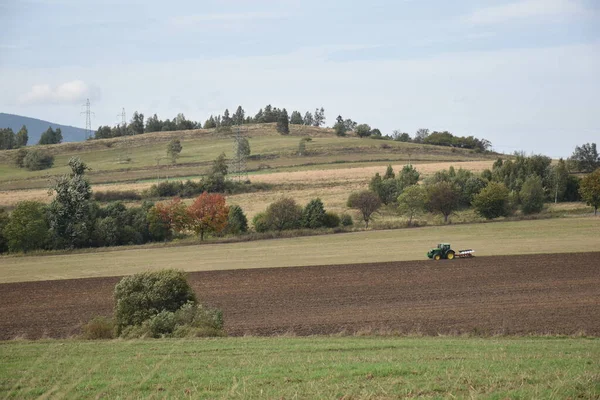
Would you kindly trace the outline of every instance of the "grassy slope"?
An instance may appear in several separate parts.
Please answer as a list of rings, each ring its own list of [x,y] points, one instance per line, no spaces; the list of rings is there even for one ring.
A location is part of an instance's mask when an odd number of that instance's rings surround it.
[[[396,230],[370,231],[342,234],[224,244],[212,244],[181,246],[141,246],[137,248],[115,248],[104,251],[83,252],[63,255],[19,256],[0,256],[0,282],[10,282],[124,275],[151,269],[176,268],[188,271],[337,264],[410,260],[423,260],[427,250],[440,242],[450,242],[455,249],[474,248],[479,256],[494,255],[575,252],[598,250],[598,218],[573,218],[432,227]]]
[[[71,156],[80,156],[92,169],[90,176],[91,182],[100,183],[135,180],[169,176],[197,176],[203,174],[212,160],[221,153],[232,154],[233,146],[231,135],[217,135],[211,130],[154,133],[136,136],[79,143],[70,143],[44,147],[56,156],[55,167],[49,170],[31,172],[15,167],[12,163],[13,151],[0,151],[0,181],[5,189],[45,187],[47,176],[67,173],[66,163]],[[457,149],[350,137],[344,138],[336,137],[330,130],[310,127],[291,126],[291,136],[282,136],[276,132],[273,124],[250,126],[248,132],[252,153],[255,158],[248,161],[248,169],[266,168],[296,167],[304,165],[325,165],[333,163],[351,163],[378,160],[383,162],[403,160],[422,161],[445,161],[489,159],[494,157],[475,154],[472,150]],[[183,149],[177,165],[166,169],[166,143],[173,138],[181,138]],[[310,136],[314,139],[306,145],[308,155],[297,156],[299,137]],[[161,158],[162,170],[157,172],[157,158]],[[122,162],[129,157],[131,162]],[[388,146],[382,149],[382,143]]]
[[[341,338],[314,337],[310,338],[228,338],[218,339],[80,342],[82,341],[0,342],[0,395],[4,398],[211,398],[348,398],[357,399],[418,397],[423,398],[598,398],[600,394],[600,347],[598,339],[522,338],[413,338],[349,337]]]

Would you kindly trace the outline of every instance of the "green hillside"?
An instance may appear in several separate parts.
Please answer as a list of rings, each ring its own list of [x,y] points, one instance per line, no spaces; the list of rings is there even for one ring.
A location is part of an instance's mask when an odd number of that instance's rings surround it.
[[[48,170],[30,171],[18,168],[14,163],[16,150],[0,151],[0,182],[5,189],[44,188],[50,176],[67,173],[66,163],[71,156],[79,156],[92,168],[89,176],[92,183],[126,182],[161,177],[185,177],[202,175],[214,159],[223,152],[229,157],[233,154],[233,132],[219,132],[212,129],[169,132],[151,133],[142,135],[36,147],[51,153],[56,157],[54,167]],[[249,171],[295,170],[305,168],[330,168],[336,164],[353,165],[377,162],[430,162],[488,160],[494,156],[479,154],[472,150],[352,137],[337,137],[331,129],[292,125],[290,135],[283,136],[276,131],[275,124],[244,125],[244,133],[249,139],[251,154],[246,165]],[[172,165],[166,154],[167,143],[174,138],[181,139],[183,150],[176,165]],[[312,139],[306,143],[306,154],[298,155],[299,142],[304,136]]]

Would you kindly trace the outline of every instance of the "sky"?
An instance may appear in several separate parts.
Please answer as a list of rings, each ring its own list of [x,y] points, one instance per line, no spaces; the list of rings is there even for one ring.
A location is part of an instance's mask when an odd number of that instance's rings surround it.
[[[460,136],[472,135],[490,140],[495,151],[537,153],[568,158],[576,145],[600,141],[600,0],[376,0],[356,2],[337,0],[221,0],[217,1],[89,0],[0,0],[0,112],[22,115],[85,128],[84,102],[90,98],[94,127],[117,124],[123,107],[129,120],[134,111],[166,119],[183,112],[188,119],[201,121],[241,105],[250,116],[267,104],[303,113],[323,106],[330,127],[338,115],[379,128],[385,135],[397,130],[413,134],[417,129],[446,130]]]

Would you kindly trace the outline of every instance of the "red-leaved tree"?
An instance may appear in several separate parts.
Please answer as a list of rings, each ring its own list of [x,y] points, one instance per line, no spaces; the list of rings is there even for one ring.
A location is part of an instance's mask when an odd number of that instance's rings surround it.
[[[227,222],[229,209],[223,196],[217,193],[211,194],[204,192],[187,208],[188,220],[187,227],[196,233],[202,241],[205,233],[213,232],[218,233],[225,229]]]
[[[168,229],[179,232],[185,229],[188,225],[189,216],[186,207],[181,198],[177,197],[166,203],[159,203],[155,204],[154,208],[160,219],[167,225]]]

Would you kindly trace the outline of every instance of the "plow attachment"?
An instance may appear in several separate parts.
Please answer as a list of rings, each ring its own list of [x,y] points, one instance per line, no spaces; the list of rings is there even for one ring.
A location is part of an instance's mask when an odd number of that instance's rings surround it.
[[[475,250],[469,249],[467,250],[461,250],[457,253],[457,257],[462,258],[474,257]]]

